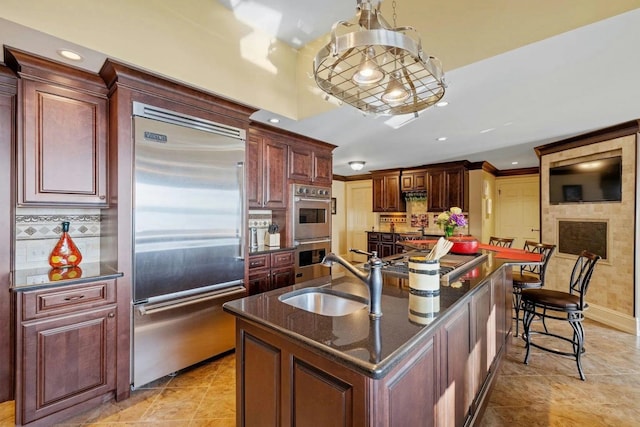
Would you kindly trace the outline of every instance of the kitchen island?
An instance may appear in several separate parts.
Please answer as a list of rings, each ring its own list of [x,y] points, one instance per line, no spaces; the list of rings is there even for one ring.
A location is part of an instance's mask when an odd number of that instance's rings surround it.
[[[230,302],[223,308],[236,316],[237,398],[237,425],[310,426],[452,426],[473,425],[480,416],[500,359],[505,352],[511,328],[511,262],[487,251],[483,260],[441,286],[438,309],[433,317],[410,316],[409,307],[415,305],[415,295],[410,293],[408,279],[385,274],[382,301],[382,318],[371,319],[365,307],[345,316],[325,316],[290,306],[281,301],[282,296],[305,286],[320,286],[334,291],[368,297],[367,290],[358,279],[349,277],[334,281],[313,281]]]

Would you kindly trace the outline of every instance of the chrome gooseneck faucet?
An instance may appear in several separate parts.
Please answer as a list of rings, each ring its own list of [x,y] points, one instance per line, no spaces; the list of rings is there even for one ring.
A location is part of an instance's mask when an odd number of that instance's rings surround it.
[[[382,290],[383,283],[382,278],[381,268],[383,264],[375,251],[370,253],[356,249],[350,249],[350,251],[368,256],[369,272],[365,273],[359,270],[346,260],[339,256],[333,253],[327,254],[322,261],[322,264],[329,267],[336,261],[365,284],[369,291],[369,316],[372,318],[378,318],[382,316],[381,304]]]

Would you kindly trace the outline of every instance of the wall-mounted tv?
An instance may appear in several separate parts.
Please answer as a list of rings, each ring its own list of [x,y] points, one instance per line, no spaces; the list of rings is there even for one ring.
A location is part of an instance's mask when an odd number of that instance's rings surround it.
[[[604,202],[621,201],[622,163],[621,156],[606,158],[549,168],[549,196],[551,204],[597,202]]]

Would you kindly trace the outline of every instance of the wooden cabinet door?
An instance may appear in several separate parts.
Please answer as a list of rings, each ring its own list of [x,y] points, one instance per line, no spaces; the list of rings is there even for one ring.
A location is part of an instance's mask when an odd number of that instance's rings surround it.
[[[287,182],[286,178],[287,156],[287,145],[283,143],[270,139],[264,139],[263,154],[263,207],[268,208],[285,208],[287,205]]]
[[[42,82],[22,79],[21,84],[22,141],[18,146],[18,169],[19,184],[18,204],[23,205],[80,205],[107,206],[107,97],[101,97]]]
[[[472,359],[474,364],[473,370],[475,377],[473,382],[472,395],[475,396],[480,390],[480,388],[489,374],[490,365],[494,358],[496,353],[495,336],[491,336],[495,330],[496,320],[495,311],[492,310],[491,291],[491,286],[484,286],[481,290],[472,297],[472,317],[473,321],[472,328],[472,342],[474,343],[475,357]]]
[[[247,181],[246,185],[247,197],[247,202],[250,208],[263,208],[263,167],[262,138],[256,135],[250,134],[247,141],[246,162],[246,173]]]
[[[374,175],[372,178],[373,205],[373,212],[384,212],[386,208],[385,199],[385,190],[384,185],[385,181],[383,176],[378,176]]]
[[[332,156],[331,152],[326,152],[316,151],[313,158],[314,165],[313,170],[313,180],[314,184],[319,185],[326,185],[328,186],[332,184]]]
[[[299,144],[289,146],[289,171],[288,178],[294,180],[301,181],[305,183],[312,183],[313,179],[313,151],[309,148],[300,144]]]
[[[271,274],[271,289],[276,289],[287,286],[293,285],[295,282],[295,270],[293,266],[281,268],[272,269]]]
[[[463,426],[469,413],[473,399],[472,389],[473,385],[473,366],[471,361],[470,312],[468,304],[457,308],[457,312],[452,315],[441,329],[441,342],[442,348],[441,359],[441,378],[442,382],[441,393],[445,397],[441,403],[441,409],[447,419],[443,424],[449,426]]]
[[[84,312],[23,323],[21,329],[22,351],[19,355],[23,361],[22,377],[17,380],[22,384],[22,396],[17,397],[22,401],[22,407],[16,411],[16,420],[24,424],[73,406],[100,395],[107,393],[115,388],[116,320],[116,307],[112,306]]]
[[[394,173],[374,174],[372,177],[373,199],[373,212],[402,212],[406,211],[406,206],[401,193],[400,180],[400,172],[392,172]]]
[[[413,190],[416,191],[422,190],[426,190],[426,175],[423,171],[423,173],[415,173],[413,177]]]
[[[287,144],[274,140],[271,135],[254,132],[250,132],[247,144],[247,200],[250,208],[285,208],[287,204]]]
[[[257,294],[271,290],[271,269],[261,269],[263,270],[249,271],[248,287],[248,291],[249,295],[253,295]]]
[[[390,212],[401,212],[407,210],[403,203],[404,201],[400,189],[400,175],[399,174],[395,175],[389,175],[385,177],[385,186],[386,210]]]
[[[354,398],[354,385],[332,372],[327,372],[300,359],[293,357],[291,361],[292,395],[296,397],[290,400],[291,410],[291,425],[299,427],[350,427],[358,424],[355,419],[357,403]]]
[[[441,211],[448,210],[445,199],[446,174],[444,170],[429,170],[427,173],[427,185],[428,191],[427,199],[428,211]]]
[[[447,210],[451,207],[459,207],[466,212],[466,208],[464,198],[464,169],[461,169],[446,171],[446,183],[445,188],[446,202]]]

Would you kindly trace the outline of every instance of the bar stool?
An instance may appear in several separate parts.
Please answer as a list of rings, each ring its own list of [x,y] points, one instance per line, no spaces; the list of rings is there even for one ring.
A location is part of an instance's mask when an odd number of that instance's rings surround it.
[[[489,245],[500,247],[511,248],[512,244],[514,240],[513,238],[503,238],[492,236],[491,236],[489,240]]]
[[[584,312],[588,307],[585,298],[595,265],[601,257],[585,250],[579,256],[574,266],[571,274],[568,293],[560,291],[545,289],[523,289],[521,294],[523,314],[524,336],[526,343],[526,353],[524,363],[528,364],[530,356],[530,350],[532,346],[552,353],[575,357],[581,381],[586,379],[581,364],[581,355],[585,352],[584,343],[584,330],[582,324],[584,317]],[[537,334],[553,337],[569,342],[572,346],[573,352],[561,351],[532,342],[532,336]],[[571,339],[548,331],[545,321],[546,318],[568,321],[574,331]],[[531,331],[532,320],[537,316],[541,317],[544,327],[544,331]]]
[[[548,263],[557,245],[540,243],[532,241],[525,241],[524,250],[533,253],[538,253],[542,255],[542,264],[533,264],[521,265],[519,273],[513,273],[513,305],[515,310],[516,328],[515,336],[518,336],[519,330],[521,294],[522,290],[527,289],[535,289],[544,287],[544,277]]]

